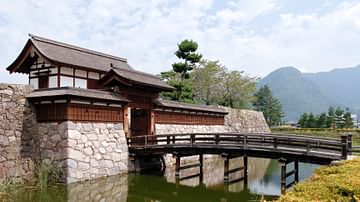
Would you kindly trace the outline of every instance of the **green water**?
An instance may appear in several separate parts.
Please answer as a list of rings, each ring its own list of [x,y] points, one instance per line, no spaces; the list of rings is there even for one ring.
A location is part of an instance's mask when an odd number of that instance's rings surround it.
[[[273,199],[280,195],[280,170],[277,161],[273,160],[249,158],[249,168],[248,183],[246,186],[243,181],[227,185],[223,183],[223,167],[222,160],[218,158],[206,159],[204,165],[204,173],[202,181],[197,177],[181,181],[176,180],[174,176],[174,170],[169,168],[159,175],[149,174],[126,174],[73,184],[67,186],[62,185],[44,190],[38,190],[34,188],[24,187],[5,195],[0,195],[0,201],[21,201],[38,202],[47,201],[51,202],[64,201],[124,201],[135,202],[139,201],[160,202],[184,202],[188,201],[205,202],[217,201],[221,202],[242,201],[258,201],[262,198],[269,199]],[[319,166],[308,164],[300,164],[300,179],[302,180],[310,176],[314,168]],[[197,168],[193,168],[182,172],[180,176],[184,177],[198,172]],[[241,160],[234,160],[230,163],[230,167],[235,167],[242,164]],[[230,175],[231,180],[242,176],[241,172]]]

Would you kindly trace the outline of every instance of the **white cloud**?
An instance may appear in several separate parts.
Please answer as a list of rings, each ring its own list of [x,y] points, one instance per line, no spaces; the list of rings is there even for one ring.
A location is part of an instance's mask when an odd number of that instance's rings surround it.
[[[44,0],[31,1],[15,0],[10,2],[0,1],[0,52],[0,82],[27,82],[27,80],[12,76],[8,76],[4,69],[16,58],[27,39],[27,33],[32,33],[84,47],[106,52],[126,58],[134,68],[152,73],[157,73],[169,69],[176,58],[173,54],[176,48],[176,44],[183,39],[190,38],[198,41],[200,46],[199,50],[206,58],[219,60],[232,69],[244,70],[252,75],[263,76],[278,67],[292,65],[308,71],[320,71],[328,68],[354,66],[359,62],[360,3],[343,3],[324,13],[308,12],[297,14],[286,11],[286,4],[272,0],[256,1],[252,0],[232,1],[221,3],[210,0],[194,1],[159,0],[141,1],[94,0],[89,2],[84,0],[48,1]],[[259,21],[270,18],[274,19],[271,24],[262,25]]]

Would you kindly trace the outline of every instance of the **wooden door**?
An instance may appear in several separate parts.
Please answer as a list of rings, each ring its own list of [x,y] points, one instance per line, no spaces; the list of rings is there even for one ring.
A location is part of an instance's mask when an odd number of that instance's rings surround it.
[[[133,108],[131,109],[131,113],[130,130],[131,136],[139,136],[148,135],[149,125],[149,110],[143,109],[139,109]]]

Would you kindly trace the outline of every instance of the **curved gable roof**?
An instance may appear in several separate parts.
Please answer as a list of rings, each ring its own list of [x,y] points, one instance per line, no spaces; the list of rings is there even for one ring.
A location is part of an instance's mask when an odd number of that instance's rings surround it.
[[[146,86],[158,88],[158,89],[167,91],[174,90],[174,87],[170,86],[165,82],[163,81],[157,76],[142,72],[133,70],[121,69],[117,68],[113,68],[101,79],[99,80],[100,84],[105,85],[106,85],[111,82],[111,81],[116,80],[120,82],[124,79],[130,82],[125,83],[131,85],[133,84],[144,85]]]
[[[99,71],[108,72],[113,66],[118,67],[124,69],[132,69],[128,64],[126,59],[95,51],[75,46],[68,44],[37,36],[29,34],[30,38],[19,56],[7,69],[11,72],[15,72],[19,68],[20,62],[22,57],[28,57],[30,52],[29,48],[33,47],[37,53],[41,55],[44,59],[49,61],[49,62],[61,65],[70,65],[85,68],[87,68]],[[24,73],[27,71],[19,71]]]

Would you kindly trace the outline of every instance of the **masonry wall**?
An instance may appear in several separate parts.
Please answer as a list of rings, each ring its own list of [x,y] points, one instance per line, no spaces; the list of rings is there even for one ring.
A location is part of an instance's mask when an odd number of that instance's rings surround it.
[[[188,125],[176,124],[155,124],[156,134],[168,134],[191,133],[205,133],[228,132],[251,133],[270,133],[270,130],[263,116],[262,112],[260,112],[249,110],[235,109],[224,107],[227,112],[230,112],[225,117],[225,125],[192,125],[186,124]]]
[[[32,90],[29,86],[19,85],[0,84],[0,182],[13,177],[21,176],[28,179],[32,178],[36,164],[45,159],[49,160],[63,172],[63,181],[69,183],[122,173],[132,169],[128,162],[128,149],[122,123],[98,123],[65,121],[60,123],[56,122],[47,122],[37,123],[36,117],[35,107],[26,101],[25,96],[29,94]]]
[[[30,140],[31,134],[36,133],[36,129],[32,128],[32,125],[36,124],[36,119],[34,110],[26,100],[25,97],[32,89],[28,86],[18,85],[0,84],[0,182],[8,178],[22,175],[26,178],[31,178],[34,165],[31,147],[34,142]]]
[[[192,133],[205,133],[228,132],[251,133],[269,133],[271,132],[268,126],[262,113],[257,111],[249,110],[235,109],[224,107],[224,108],[228,113],[225,117],[225,125],[191,125],[169,124],[156,124],[155,128],[156,130],[156,134],[169,134]],[[175,158],[170,154],[165,154],[164,158],[166,166],[172,167],[175,162]],[[199,157],[195,156],[190,156],[181,158],[181,165],[189,161],[197,161]],[[205,158],[212,158],[217,156],[211,155],[206,155]]]
[[[86,180],[106,176],[117,175],[115,174],[123,173],[128,171],[128,149],[122,123],[112,124],[114,123],[76,123],[69,121],[67,123],[67,130],[68,144],[66,149],[67,157],[65,161],[66,173],[66,179],[67,183]]]

